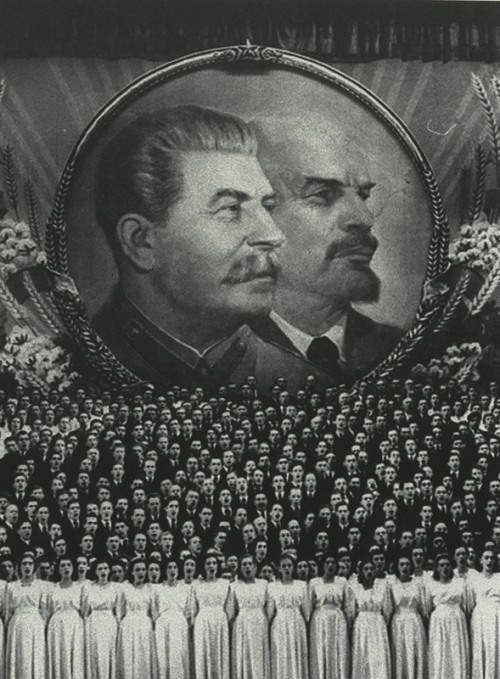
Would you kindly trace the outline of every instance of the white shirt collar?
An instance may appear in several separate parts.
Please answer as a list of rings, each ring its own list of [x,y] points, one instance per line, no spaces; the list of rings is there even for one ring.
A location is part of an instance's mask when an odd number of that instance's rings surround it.
[[[270,317],[304,357],[307,357],[307,350],[311,342],[317,337],[306,333],[287,322],[274,311],[271,311]],[[345,361],[344,343],[347,314],[344,314],[335,325],[330,328],[327,332],[322,333],[321,337],[326,337],[336,344],[339,350],[340,360]]]

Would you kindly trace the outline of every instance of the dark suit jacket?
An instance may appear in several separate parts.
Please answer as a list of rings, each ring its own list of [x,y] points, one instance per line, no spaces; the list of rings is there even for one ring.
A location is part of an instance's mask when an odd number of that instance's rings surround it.
[[[338,383],[342,380],[348,385],[365,375],[389,355],[404,334],[402,329],[394,326],[378,323],[350,307],[347,317],[345,333],[345,343],[346,363],[339,378],[339,371],[332,366],[332,372],[326,372],[321,368],[302,357],[291,341],[274,322],[269,316],[251,323],[252,330],[266,343],[263,353],[273,347],[279,347],[285,352],[284,356],[291,355],[301,358],[302,362],[300,374],[291,376],[288,372],[288,387],[292,390],[299,389],[304,382],[304,375],[315,374],[320,387],[327,384]]]

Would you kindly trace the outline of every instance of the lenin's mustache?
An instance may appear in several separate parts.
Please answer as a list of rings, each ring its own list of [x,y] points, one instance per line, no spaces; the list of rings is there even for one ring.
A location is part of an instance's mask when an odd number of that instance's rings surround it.
[[[340,242],[331,243],[328,247],[325,256],[325,260],[332,260],[336,258],[357,254],[362,254],[372,257],[378,247],[378,239],[370,233],[363,234],[355,234],[348,236]]]
[[[272,252],[263,254],[251,254],[235,263],[221,282],[231,284],[235,284],[247,282],[256,279],[266,277],[270,277],[275,280],[277,279],[280,269],[276,255]]]

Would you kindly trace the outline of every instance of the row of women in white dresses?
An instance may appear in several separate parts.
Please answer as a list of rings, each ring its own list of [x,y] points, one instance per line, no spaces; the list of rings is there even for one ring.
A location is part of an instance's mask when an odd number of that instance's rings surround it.
[[[8,583],[5,588],[5,618],[7,622],[4,663],[0,663],[6,679],[148,679],[308,679],[470,679],[498,679],[500,675],[500,574],[476,574],[466,580],[455,576],[448,584],[429,578],[413,578],[407,582],[383,579],[368,589],[337,576],[331,582],[315,577],[309,584],[295,580],[285,584],[280,581],[229,582],[225,580],[164,583],[155,585],[75,583],[65,588],[40,581]],[[430,615],[429,634],[425,632],[426,613]],[[466,616],[471,612],[470,638]]]

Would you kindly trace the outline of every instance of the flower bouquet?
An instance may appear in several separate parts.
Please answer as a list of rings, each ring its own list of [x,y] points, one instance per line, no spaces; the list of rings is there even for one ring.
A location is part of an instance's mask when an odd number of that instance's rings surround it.
[[[29,180],[24,182],[23,192],[26,220],[20,219],[21,204],[18,177],[12,147],[7,144],[0,147],[1,186],[4,190],[0,190],[0,375],[11,376],[22,386],[57,387],[67,388],[78,376],[71,367],[71,352],[63,345],[68,344],[64,329],[52,296],[54,276],[47,266],[47,258],[42,246],[38,205],[33,185]],[[5,88],[4,83],[0,83],[0,102]]]

